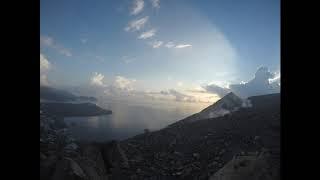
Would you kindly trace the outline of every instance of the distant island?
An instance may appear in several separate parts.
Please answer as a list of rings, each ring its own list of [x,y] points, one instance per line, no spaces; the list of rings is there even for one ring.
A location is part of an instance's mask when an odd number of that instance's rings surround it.
[[[46,86],[40,86],[40,99],[47,101],[62,102],[69,102],[82,101],[86,101],[95,102],[98,100],[94,97],[82,96],[78,96],[71,93],[67,91],[54,88]]]
[[[112,112],[113,111],[104,109],[92,103],[81,103],[77,104],[69,103],[40,103],[40,106],[41,108],[49,113],[53,114],[57,116],[66,117],[85,116],[95,116],[112,114]]]

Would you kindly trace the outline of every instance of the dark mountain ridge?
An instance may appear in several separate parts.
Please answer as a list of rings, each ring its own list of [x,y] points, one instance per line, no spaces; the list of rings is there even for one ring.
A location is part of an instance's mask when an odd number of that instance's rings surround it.
[[[54,88],[46,86],[40,86],[40,98],[41,100],[50,101],[63,102],[82,101],[89,101],[94,102],[98,100],[94,97],[81,96],[77,96],[67,91]]]

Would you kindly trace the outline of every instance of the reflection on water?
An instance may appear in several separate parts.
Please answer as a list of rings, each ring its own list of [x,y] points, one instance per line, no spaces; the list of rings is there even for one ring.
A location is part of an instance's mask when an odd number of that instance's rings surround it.
[[[122,103],[110,103],[108,104],[98,104],[107,109],[111,109],[113,113],[110,115],[91,117],[73,117],[65,118],[66,124],[77,124],[73,126],[70,126],[71,131],[76,138],[82,140],[87,140],[104,141],[114,139],[123,139],[142,133],[145,128],[152,130],[157,130],[162,128],[176,121],[184,118],[194,113],[198,112],[202,109],[208,105],[197,106],[196,108],[191,106],[172,106],[154,107],[139,106],[129,105]]]

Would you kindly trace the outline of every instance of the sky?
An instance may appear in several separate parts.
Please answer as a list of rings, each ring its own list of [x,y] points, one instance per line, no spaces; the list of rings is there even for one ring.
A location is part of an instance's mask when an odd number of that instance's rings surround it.
[[[230,91],[237,91],[239,95],[248,96],[271,92],[270,87],[279,91],[280,81],[280,0],[272,0],[153,0],[40,0],[40,85],[68,88],[81,94],[93,94],[105,97],[142,99],[146,98],[190,102],[214,102]]]

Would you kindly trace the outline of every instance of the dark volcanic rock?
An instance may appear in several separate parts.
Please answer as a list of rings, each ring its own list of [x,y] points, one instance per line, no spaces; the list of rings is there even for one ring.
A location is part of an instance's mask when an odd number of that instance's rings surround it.
[[[138,135],[121,142],[120,143],[130,163],[130,167],[126,169],[120,169],[120,172],[127,173],[129,177],[133,176],[137,179],[147,179],[151,177],[156,177],[160,179],[207,179],[221,168],[233,158],[237,154],[248,152],[261,152],[264,148],[271,149],[276,152],[280,147],[280,122],[280,98],[279,94],[270,94],[272,95],[259,96],[248,98],[253,106],[249,108],[241,108],[233,112],[228,116],[222,116],[214,118],[200,119],[190,123],[176,123],[161,130]]]
[[[125,154],[120,145],[117,141],[112,141],[112,142],[105,144],[102,147],[102,155],[105,160],[109,164],[114,168],[128,168],[129,166],[128,160]]]

